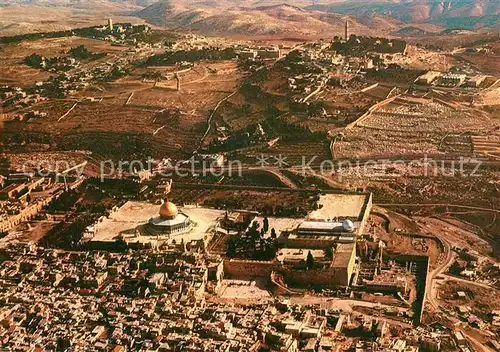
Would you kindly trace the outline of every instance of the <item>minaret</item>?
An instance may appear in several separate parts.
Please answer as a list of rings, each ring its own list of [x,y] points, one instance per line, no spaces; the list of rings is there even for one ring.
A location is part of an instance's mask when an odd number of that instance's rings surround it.
[[[111,18],[108,18],[108,28],[111,34],[112,32],[113,34],[113,22]]]
[[[345,41],[347,42],[349,39],[348,34],[349,36],[349,29],[348,20],[346,20],[345,23]]]
[[[176,80],[176,87],[177,91],[180,91],[181,84],[180,82],[180,78],[178,74],[176,73],[175,72],[174,76]]]

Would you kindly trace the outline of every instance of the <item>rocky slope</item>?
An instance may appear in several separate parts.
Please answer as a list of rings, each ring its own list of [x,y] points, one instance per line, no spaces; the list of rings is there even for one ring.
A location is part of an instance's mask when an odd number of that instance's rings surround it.
[[[345,21],[348,20],[353,31],[361,34],[365,33],[380,34],[399,28],[400,22],[377,15],[372,16],[364,15],[342,15],[307,9],[284,4],[259,6],[255,7],[241,6],[226,7],[223,11],[218,7],[209,6],[205,3],[199,3],[196,7],[179,4],[173,1],[163,1],[152,5],[136,13],[136,15],[152,24],[173,28],[189,29],[207,33],[223,34],[280,35],[313,36],[321,35],[328,36],[338,35],[342,33]]]
[[[409,23],[434,23],[441,24],[449,28],[461,26],[471,28],[491,27],[492,28],[500,29],[500,2],[497,0],[445,0],[441,1],[431,0],[397,0],[393,1],[383,0],[378,0],[367,3],[366,1],[353,0],[333,4],[310,6],[312,9],[329,12],[351,14],[371,14],[376,13]]]

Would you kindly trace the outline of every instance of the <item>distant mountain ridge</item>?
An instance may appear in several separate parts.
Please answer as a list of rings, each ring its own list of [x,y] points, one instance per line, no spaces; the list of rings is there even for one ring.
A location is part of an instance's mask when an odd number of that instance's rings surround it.
[[[360,15],[343,15],[306,9],[288,4],[264,5],[255,7],[243,6],[230,6],[222,10],[201,2],[195,7],[166,0],[154,4],[134,14],[152,24],[174,28],[195,30],[206,33],[224,34],[283,35],[313,36],[322,35],[329,37],[335,35],[342,35],[345,21],[349,21],[351,29],[359,33],[368,33],[379,34],[399,28],[400,22],[377,15],[372,16]]]
[[[214,33],[267,34],[284,34],[296,31],[298,35],[309,35],[326,33],[337,30],[342,26],[335,21],[343,21],[343,14],[352,24],[352,28],[360,33],[371,31],[377,33],[397,30],[409,25],[416,27],[420,25],[435,25],[446,28],[491,29],[500,29],[500,0],[376,0],[369,2],[358,0],[335,0],[325,5],[301,5],[300,0],[282,3],[271,0],[262,0],[246,3],[239,0],[218,0],[189,2],[183,1],[163,0],[137,12],[137,16],[151,23],[163,26],[196,30]]]
[[[496,0],[399,0],[392,1],[384,0],[377,0],[370,2],[353,0],[323,5],[316,5],[307,7],[310,9],[336,13],[351,14],[378,14],[386,16],[408,23],[431,23],[440,24],[448,28],[457,27],[457,26],[471,28],[489,27],[497,29],[500,29],[500,1]]]
[[[348,20],[353,33],[373,35],[381,35],[392,33],[399,35],[421,35],[425,32],[438,33],[444,29],[459,28],[474,30],[500,30],[500,0],[324,0],[318,5],[311,5],[311,0],[156,0],[5,0],[0,4],[0,10],[5,9],[0,15],[0,30],[10,31],[44,27],[42,16],[54,18],[53,27],[65,19],[60,14],[69,12],[72,17],[80,17],[80,21],[97,17],[131,16],[155,25],[173,29],[193,30],[208,34],[253,35],[285,35],[330,37],[334,35],[342,35],[345,21]],[[32,6],[45,10],[16,17],[14,6],[23,6],[22,11]],[[42,11],[46,15],[35,16]]]

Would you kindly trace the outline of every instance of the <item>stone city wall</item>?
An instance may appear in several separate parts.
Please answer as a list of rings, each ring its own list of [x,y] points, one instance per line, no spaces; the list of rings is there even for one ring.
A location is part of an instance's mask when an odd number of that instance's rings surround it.
[[[235,259],[231,260],[224,260],[224,277],[232,279],[260,277],[265,278],[270,278],[273,271],[283,276],[285,284],[294,285],[319,285],[331,287],[334,286],[347,286],[349,282],[347,268],[331,268],[312,270],[296,270],[281,266],[278,262],[266,261],[238,260]]]
[[[328,269],[308,270],[298,270],[284,269],[280,271],[283,276],[286,283],[290,285],[311,285],[334,286],[348,286],[347,270],[344,268],[326,268]]]
[[[224,260],[224,274],[226,278],[240,278],[247,277],[264,277],[269,278],[272,271],[276,268],[278,264],[276,262],[266,261],[238,260],[233,259],[231,260]]]

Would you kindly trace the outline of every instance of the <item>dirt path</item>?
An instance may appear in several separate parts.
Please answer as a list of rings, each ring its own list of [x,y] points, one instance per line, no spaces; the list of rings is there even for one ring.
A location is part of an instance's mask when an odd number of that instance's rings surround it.
[[[127,100],[124,105],[128,105],[130,102],[133,96],[135,91],[132,91],[127,99]]]
[[[167,126],[165,125],[162,126],[158,128],[153,132],[153,136],[157,134],[159,132],[164,128]]]
[[[77,106],[78,102],[76,102],[67,112],[58,118],[57,122],[59,122],[64,118],[69,115],[76,106]]]
[[[194,151],[196,152],[202,147],[205,139],[208,135],[209,134],[212,127],[212,121],[215,114],[223,102],[230,98],[238,92],[239,88],[239,86],[237,89],[227,96],[218,101],[214,109],[210,115],[207,120],[207,129],[201,139],[198,148]]]

